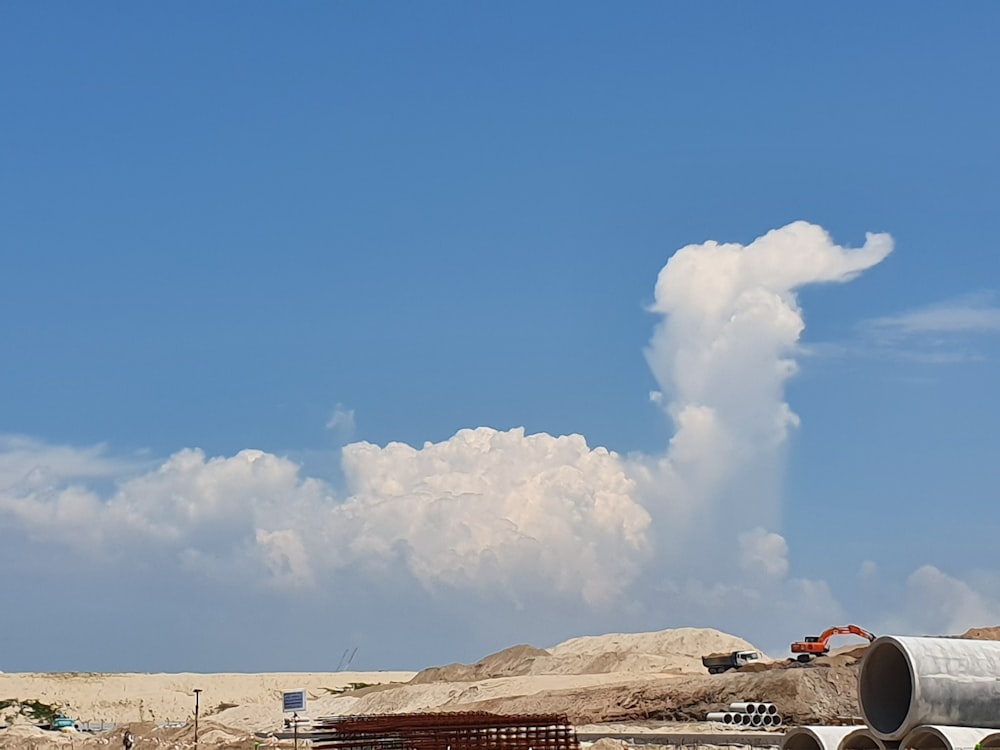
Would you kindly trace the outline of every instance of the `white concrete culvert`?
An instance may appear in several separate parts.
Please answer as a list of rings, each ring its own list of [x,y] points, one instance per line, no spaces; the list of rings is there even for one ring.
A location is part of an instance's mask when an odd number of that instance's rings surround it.
[[[838,750],[897,750],[899,743],[895,741],[888,741],[880,739],[874,735],[867,726],[856,728],[845,736],[839,744]]]
[[[873,734],[881,740],[899,741],[919,726],[985,727],[988,731],[1000,729],[1000,679],[1000,641],[931,637],[881,636],[870,644],[861,663],[858,682],[859,703],[862,715]]]
[[[856,728],[851,726],[818,726],[801,726],[790,728],[783,736],[779,750],[837,750],[840,742],[845,736]]]
[[[907,734],[901,742],[901,746],[910,750],[972,750],[988,736],[994,732],[991,728],[978,728],[961,726],[921,725]]]

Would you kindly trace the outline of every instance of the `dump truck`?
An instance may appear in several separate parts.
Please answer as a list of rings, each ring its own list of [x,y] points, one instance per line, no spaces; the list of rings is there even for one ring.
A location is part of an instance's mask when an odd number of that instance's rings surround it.
[[[749,663],[759,661],[761,658],[760,652],[752,650],[738,650],[738,651],[715,653],[702,656],[702,663],[707,669],[709,673],[714,674],[721,673],[731,669],[735,669],[743,666]]]

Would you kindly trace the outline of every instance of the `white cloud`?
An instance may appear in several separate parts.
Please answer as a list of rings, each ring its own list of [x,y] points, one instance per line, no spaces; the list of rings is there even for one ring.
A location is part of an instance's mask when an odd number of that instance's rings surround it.
[[[960,634],[971,627],[997,625],[1000,621],[1000,606],[995,599],[981,592],[968,583],[945,573],[933,565],[924,565],[909,575],[901,605],[885,618],[883,630],[887,632],[936,635]]]
[[[120,476],[132,468],[140,465],[138,461],[109,456],[106,446],[101,445],[84,448],[60,445],[51,445],[35,439],[19,435],[0,435],[0,490],[15,485],[40,487],[50,481],[62,479],[89,480]]]
[[[879,571],[879,567],[877,563],[871,560],[864,560],[860,565],[858,574],[861,579],[865,581],[875,580],[877,578]]]
[[[472,586],[487,585],[510,591],[539,582],[561,593],[577,593],[593,605],[608,603],[635,577],[648,546],[646,535],[651,518],[633,498],[634,486],[618,456],[602,448],[590,449],[582,436],[525,435],[521,428],[502,433],[488,428],[461,431],[449,440],[417,449],[397,442],[383,447],[361,442],[344,448],[344,469],[352,496],[336,512],[337,531],[348,530],[347,549],[355,558],[401,556],[412,573],[426,585]]]
[[[995,294],[990,293],[981,293],[929,305],[892,316],[878,318],[869,322],[870,327],[884,336],[910,336],[930,334],[983,333],[1000,333],[1000,308],[993,304]]]
[[[300,477],[298,464],[271,454],[247,449],[230,458],[207,458],[200,450],[181,450],[153,471],[122,481],[106,500],[73,486],[24,491],[17,488],[0,491],[0,510],[34,537],[71,544],[110,555],[132,553],[151,545],[172,555],[185,569],[219,577],[258,577],[302,586],[349,566],[376,568],[388,559],[398,561],[427,587],[482,588],[504,592],[516,599],[520,589],[548,588],[595,605],[608,604],[635,576],[647,551],[648,514],[631,497],[632,485],[617,454],[589,448],[581,436],[524,435],[521,429],[503,432],[484,428],[461,431],[450,440],[416,449],[396,442],[383,448],[366,443],[348,445],[342,453],[350,496],[338,501],[324,482]]]
[[[107,555],[157,556],[188,572],[235,584],[258,583],[283,587],[328,587],[340,577],[408,576],[432,595],[487,593],[517,605],[524,601],[575,602],[596,611],[613,603],[662,623],[682,611],[719,625],[736,613],[768,630],[776,607],[792,625],[805,617],[834,617],[841,610],[825,582],[789,577],[788,545],[780,530],[784,447],[798,419],[784,399],[784,386],[797,369],[793,356],[804,325],[795,292],[806,284],[846,281],[885,258],[893,246],[888,235],[869,235],[862,249],[840,248],[822,228],[799,221],[744,245],[709,242],[685,247],[673,255],[658,275],[652,311],[661,316],[645,354],[660,388],[649,397],[673,421],[674,431],[662,454],[622,457],[575,435],[558,437],[485,428],[461,430],[448,440],[419,446],[356,442],[340,452],[347,490],[339,495],[324,481],[304,476],[300,465],[287,458],[249,449],[230,457],[208,457],[200,450],[184,449],[151,468],[109,459],[101,449],[78,450],[0,441],[0,516],[33,538]],[[338,405],[326,426],[345,435],[354,432],[354,412]],[[109,480],[110,489],[93,486],[94,479]]]
[[[768,532],[759,526],[748,531],[739,533],[738,542],[741,566],[745,569],[759,571],[769,577],[784,577],[788,571],[788,563],[787,559],[788,547],[784,537],[774,532]]]
[[[920,365],[958,365],[985,361],[986,357],[982,350],[983,338],[1000,333],[1000,308],[995,303],[996,295],[992,292],[981,292],[926,305],[897,314],[868,320],[859,325],[860,340],[852,344],[816,344],[810,347],[812,354],[832,356],[851,356],[887,358]],[[914,375],[908,374],[906,379],[913,379]]]
[[[725,502],[744,504],[748,496],[766,526],[777,522],[778,498],[773,486],[774,476],[781,471],[782,452],[789,430],[799,421],[784,399],[784,384],[798,369],[792,357],[804,323],[794,292],[807,284],[847,281],[885,258],[892,251],[892,239],[886,234],[869,234],[863,248],[853,250],[837,246],[822,228],[801,221],[772,231],[745,246],[712,242],[686,246],[673,255],[658,275],[652,311],[662,315],[645,355],[664,396],[666,410],[676,426],[669,453],[672,472],[690,503]],[[739,477],[737,493],[730,485]]]
[[[356,428],[355,419],[355,413],[353,409],[346,409],[342,404],[338,403],[326,424],[326,428],[336,434],[340,440],[346,442],[354,437]]]

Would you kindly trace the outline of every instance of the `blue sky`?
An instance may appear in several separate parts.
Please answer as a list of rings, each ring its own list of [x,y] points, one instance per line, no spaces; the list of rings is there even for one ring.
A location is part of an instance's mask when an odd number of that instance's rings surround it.
[[[216,3],[210,5],[20,4],[0,8],[0,352],[0,553],[12,651],[0,658],[0,670],[334,670],[346,648],[358,648],[353,668],[411,668],[475,658],[517,642],[546,646],[575,635],[696,625],[736,632],[779,656],[797,638],[851,620],[878,632],[941,633],[1000,622],[1000,562],[997,557],[998,411],[1000,124],[996,5],[731,3]]]

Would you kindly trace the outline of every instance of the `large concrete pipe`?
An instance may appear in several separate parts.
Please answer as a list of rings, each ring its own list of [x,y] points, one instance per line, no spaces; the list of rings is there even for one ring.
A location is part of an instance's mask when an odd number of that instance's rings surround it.
[[[759,703],[755,702],[734,702],[729,704],[730,709],[737,712],[741,712],[750,713],[750,714],[759,712]]]
[[[837,750],[840,741],[856,727],[847,726],[799,726],[788,729],[785,733],[780,744],[779,750]]]
[[[902,742],[902,746],[910,750],[972,750],[986,737],[991,734],[992,730],[988,728],[977,728],[961,726],[921,725],[907,734]]]
[[[870,644],[861,663],[858,688],[861,712],[868,726],[877,737],[884,740],[900,740],[918,725],[939,725],[1000,728],[1000,713],[996,709],[1000,699],[1000,642],[948,638],[881,636]]]
[[[883,740],[875,736],[868,727],[856,727],[843,738],[839,743],[838,750],[897,750],[900,743],[896,741],[891,741]]]
[[[981,742],[981,747],[985,750],[1000,750],[1000,732],[993,732],[984,738]]]

